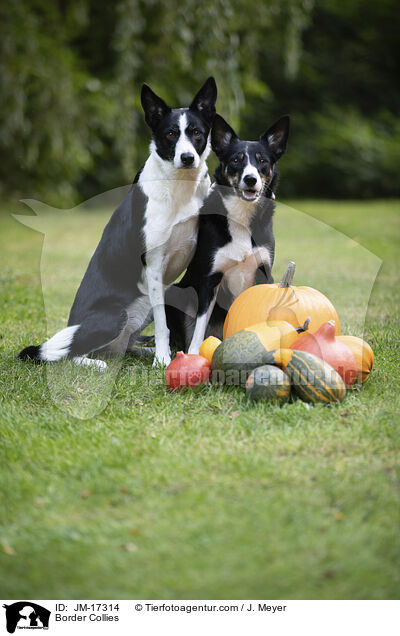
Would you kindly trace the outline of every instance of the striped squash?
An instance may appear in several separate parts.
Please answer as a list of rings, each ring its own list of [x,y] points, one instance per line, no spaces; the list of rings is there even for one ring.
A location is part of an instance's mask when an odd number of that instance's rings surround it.
[[[291,389],[290,381],[288,375],[276,366],[269,365],[265,365],[252,370],[246,382],[246,396],[253,401],[264,400],[276,402],[282,404],[288,401],[290,397]]]
[[[291,355],[285,361],[279,360],[290,380],[295,392],[302,400],[313,403],[322,402],[320,403],[339,402],[343,401],[346,394],[346,387],[340,375],[328,364],[316,356],[307,352],[294,350]],[[279,355],[275,353],[275,358],[282,355],[282,351]]]

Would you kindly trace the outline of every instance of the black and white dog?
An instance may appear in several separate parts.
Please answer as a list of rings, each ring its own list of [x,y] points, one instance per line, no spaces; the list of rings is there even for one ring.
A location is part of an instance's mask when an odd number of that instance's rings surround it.
[[[150,155],[143,168],[138,174],[127,197],[113,214],[92,257],[75,298],[66,327],[40,346],[30,346],[20,352],[19,357],[43,361],[56,361],[66,357],[72,358],[79,364],[106,367],[106,362],[86,357],[98,352],[108,355],[123,355],[138,339],[140,331],[155,318],[155,363],[166,364],[170,362],[169,332],[167,327],[164,303],[165,286],[172,284],[188,265],[196,247],[199,210],[209,191],[210,183],[206,161],[210,151],[209,135],[215,112],[217,90],[214,78],[210,77],[195,96],[189,108],[172,109],[145,84],[142,88],[141,99],[146,121],[152,132]]]
[[[286,150],[290,121],[289,116],[282,117],[262,135],[258,141],[242,141],[223,118],[216,114],[211,133],[211,144],[220,161],[215,173],[215,181],[200,212],[198,241],[194,256],[182,280],[168,290],[166,296],[168,324],[171,334],[171,342],[176,348],[186,350],[189,345],[189,353],[198,353],[209,323],[208,333],[222,338],[222,329],[227,310],[235,298],[243,291],[254,284],[273,282],[271,271],[274,258],[275,245],[272,223],[275,193],[278,179],[276,164]]]

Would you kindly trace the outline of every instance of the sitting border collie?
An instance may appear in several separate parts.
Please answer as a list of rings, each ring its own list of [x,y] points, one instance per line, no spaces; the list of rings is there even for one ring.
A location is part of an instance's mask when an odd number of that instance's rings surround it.
[[[38,361],[55,361],[65,358],[72,358],[79,364],[106,367],[105,362],[88,358],[88,354],[123,355],[137,341],[141,330],[155,318],[155,363],[166,364],[170,363],[169,332],[167,326],[164,303],[165,285],[170,285],[186,268],[194,252],[196,244],[199,210],[209,191],[210,183],[206,161],[210,151],[209,135],[215,112],[217,90],[214,78],[209,77],[194,98],[189,108],[172,109],[146,85],[142,86],[141,99],[146,121],[152,132],[150,155],[141,171],[137,175],[127,197],[114,212],[91,259],[75,298],[66,327],[40,346],[29,346],[18,354],[21,359],[29,358]]]
[[[194,256],[182,280],[168,290],[166,296],[168,325],[171,333],[171,343],[178,349],[186,350],[190,342],[189,353],[198,353],[209,323],[207,335],[215,335],[222,338],[222,330],[227,311],[234,299],[247,288],[255,284],[274,282],[271,274],[275,245],[272,223],[274,208],[275,191],[278,180],[277,162],[286,150],[290,121],[289,115],[282,117],[262,135],[258,141],[241,141],[234,131],[222,117],[216,114],[211,133],[211,144],[220,162],[215,172],[215,181],[200,212],[198,241]],[[193,319],[196,315],[195,326]]]

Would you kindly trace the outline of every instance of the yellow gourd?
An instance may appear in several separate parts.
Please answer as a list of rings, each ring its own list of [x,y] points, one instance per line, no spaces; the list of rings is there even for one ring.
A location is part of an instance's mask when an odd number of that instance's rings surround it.
[[[369,344],[361,338],[353,336],[339,336],[339,339],[350,348],[356,361],[358,375],[357,379],[363,383],[367,380],[374,363],[374,354]]]
[[[293,343],[298,339],[301,334],[308,330],[310,322],[310,318],[306,319],[302,327],[298,327],[297,329],[286,321],[265,321],[257,323],[245,328],[243,331],[248,332],[256,333],[260,341],[267,351],[279,348],[290,348]]]
[[[204,340],[200,347],[199,354],[205,358],[211,363],[212,357],[215,350],[221,343],[221,341],[218,337],[210,336]]]

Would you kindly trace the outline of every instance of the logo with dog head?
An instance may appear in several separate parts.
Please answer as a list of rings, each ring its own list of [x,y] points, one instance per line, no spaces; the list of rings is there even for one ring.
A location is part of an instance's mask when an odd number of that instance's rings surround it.
[[[13,634],[17,628],[20,629],[48,629],[49,620],[51,612],[45,608],[37,604],[30,601],[21,601],[8,605],[4,604],[3,606],[6,612],[6,626],[8,633]]]

